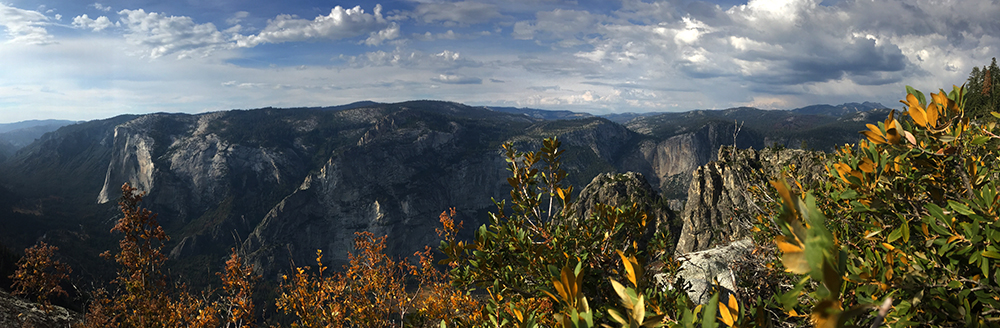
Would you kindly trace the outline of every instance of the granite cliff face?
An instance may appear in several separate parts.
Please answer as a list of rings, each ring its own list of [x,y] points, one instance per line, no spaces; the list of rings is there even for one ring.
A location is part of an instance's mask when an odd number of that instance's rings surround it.
[[[124,181],[148,193],[143,204],[159,215],[159,221],[172,237],[168,250],[184,272],[216,262],[232,245],[240,242],[253,261],[270,273],[289,267],[291,260],[307,266],[317,249],[323,249],[334,268],[346,260],[355,232],[366,231],[389,235],[391,256],[408,256],[436,242],[437,215],[451,207],[457,208],[467,227],[477,226],[493,206],[490,198],[507,196],[506,171],[499,145],[509,140],[522,150],[535,150],[543,137],[558,136],[567,150],[564,160],[572,184],[582,186],[598,173],[620,170],[622,159],[644,137],[605,119],[593,118],[565,121],[549,121],[446,102],[413,102],[353,107],[340,110],[306,109],[266,109],[210,113],[201,115],[153,114],[82,123],[51,133],[0,168],[7,189],[25,191],[26,202],[40,202],[38,219],[52,224],[21,226],[0,216],[0,225],[23,237],[10,246],[24,248],[43,236],[66,238],[49,242],[77,245],[70,250],[81,259],[111,247],[108,231],[116,214],[115,199]],[[49,181],[54,176],[65,181]]]
[[[387,252],[399,256],[408,256],[428,245],[436,244],[437,217],[443,211],[454,206],[468,226],[476,226],[481,213],[493,205],[487,195],[504,195],[506,169],[496,150],[470,144],[490,130],[473,122],[452,121],[433,127],[421,121],[411,113],[401,112],[383,118],[363,134],[356,146],[332,157],[317,172],[307,176],[298,188],[272,208],[250,234],[243,245],[254,265],[269,274],[288,268],[292,262],[298,265],[311,265],[317,248],[325,250],[324,263],[336,269],[347,262],[347,251],[352,251],[355,232],[367,231],[389,236]]]
[[[298,265],[310,265],[316,249],[322,249],[332,268],[344,262],[355,232],[369,231],[390,236],[389,253],[394,256],[408,256],[434,242],[439,213],[454,206],[467,227],[479,226],[493,206],[490,199],[508,196],[505,165],[499,149],[503,142],[512,142],[521,150],[536,150],[544,137],[558,136],[564,146],[563,166],[569,171],[568,183],[580,187],[580,203],[636,201],[635,195],[650,195],[650,211],[658,229],[680,230],[667,207],[679,210],[687,200],[683,250],[702,249],[738,233],[739,223],[729,223],[724,205],[744,202],[738,192],[725,189],[738,184],[739,171],[719,162],[701,167],[713,160],[727,158],[716,151],[726,145],[761,148],[765,139],[751,129],[738,132],[733,124],[702,119],[716,114],[696,113],[681,117],[695,122],[684,126],[647,117],[624,126],[596,116],[570,120],[547,120],[447,102],[419,101],[394,104],[360,104],[341,108],[237,110],[196,115],[168,114],[125,116],[67,126],[46,135],[0,166],[0,182],[32,206],[32,222],[25,223],[25,215],[5,216],[7,209],[0,208],[0,224],[13,248],[27,247],[42,236],[65,238],[50,243],[63,244],[81,262],[114,245],[108,232],[116,214],[115,201],[121,184],[127,182],[149,193],[143,203],[159,215],[159,220],[171,236],[170,254],[185,271],[207,272],[235,244],[240,244],[259,268],[270,274],[287,268],[293,260]],[[773,161],[762,154],[729,161]],[[640,172],[626,176],[599,176],[602,172]]]
[[[0,327],[69,327],[83,323],[83,315],[54,304],[48,310],[40,304],[31,302],[12,295],[0,288]]]

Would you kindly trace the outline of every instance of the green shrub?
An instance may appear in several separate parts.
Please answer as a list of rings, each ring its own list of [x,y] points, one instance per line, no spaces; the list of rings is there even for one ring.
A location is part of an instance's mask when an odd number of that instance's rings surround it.
[[[963,88],[955,87],[949,94],[942,90],[928,99],[920,92],[908,87],[905,103],[907,109],[897,121],[895,111],[884,121],[861,132],[866,138],[854,146],[843,146],[828,167],[830,178],[817,189],[805,194],[792,193],[783,180],[773,183],[784,204],[781,213],[774,218],[777,246],[783,253],[781,261],[790,273],[808,275],[778,300],[789,314],[808,313],[816,326],[840,326],[853,322],[860,325],[883,320],[886,325],[896,327],[919,325],[942,326],[966,326],[997,325],[1000,321],[1000,248],[999,194],[997,188],[999,149],[987,146],[987,141],[998,138],[995,123],[973,125],[965,114]],[[883,312],[860,316],[882,306]]]

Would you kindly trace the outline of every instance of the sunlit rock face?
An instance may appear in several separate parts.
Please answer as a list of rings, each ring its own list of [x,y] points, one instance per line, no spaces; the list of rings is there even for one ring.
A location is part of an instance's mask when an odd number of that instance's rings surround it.
[[[808,185],[823,178],[826,173],[824,165],[825,153],[791,149],[742,150],[725,147],[718,151],[717,160],[698,167],[693,171],[686,204],[680,218],[681,230],[674,257],[682,263],[678,275],[691,285],[686,291],[693,301],[699,304],[707,302],[712,296],[712,288],[716,283],[733,293],[741,282],[753,286],[752,282],[739,281],[742,277],[732,269],[740,262],[755,261],[752,250],[756,247],[750,237],[754,215],[759,213],[755,208],[756,204],[764,200],[748,189],[752,186],[765,186],[769,180],[780,177],[783,168],[795,166],[803,184]],[[678,277],[658,276],[659,282],[665,286]]]
[[[762,201],[747,190],[751,186],[764,186],[772,177],[779,177],[782,169],[790,164],[796,166],[805,177],[804,183],[815,181],[824,175],[824,153],[792,149],[736,150],[732,148],[721,148],[718,153],[718,160],[699,167],[693,172],[686,204],[681,216],[682,228],[676,251],[678,255],[690,252],[705,250],[719,244],[724,244],[748,237],[752,226],[754,203]]]

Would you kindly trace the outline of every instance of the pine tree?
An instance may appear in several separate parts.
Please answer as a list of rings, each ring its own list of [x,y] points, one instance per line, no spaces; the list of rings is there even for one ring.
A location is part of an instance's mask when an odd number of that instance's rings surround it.
[[[996,57],[993,57],[990,65],[984,77],[984,85],[983,89],[984,95],[987,95],[986,103],[987,107],[987,113],[991,111],[998,111],[998,105],[1000,105],[1000,87],[997,86],[1000,84],[1000,68],[997,64]]]

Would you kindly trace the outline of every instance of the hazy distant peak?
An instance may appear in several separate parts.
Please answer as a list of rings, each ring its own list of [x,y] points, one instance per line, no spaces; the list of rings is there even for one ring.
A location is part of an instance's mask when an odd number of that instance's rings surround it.
[[[887,108],[881,103],[864,101],[863,103],[851,102],[838,105],[837,106],[825,104],[814,105],[793,109],[791,111],[803,114],[824,115],[840,117],[847,114],[865,112],[875,109]]]

